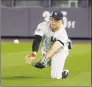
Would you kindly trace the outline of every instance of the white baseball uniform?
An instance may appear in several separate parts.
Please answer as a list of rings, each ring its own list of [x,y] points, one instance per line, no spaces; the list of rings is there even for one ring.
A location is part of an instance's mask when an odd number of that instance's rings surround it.
[[[54,32],[51,30],[49,22],[43,22],[39,24],[38,23],[37,29],[35,31],[35,35],[39,35],[43,37],[42,40],[42,53],[46,52],[52,47],[54,39],[55,40],[59,40],[61,42],[62,46],[51,58],[51,77],[54,78],[61,79],[62,77],[62,73],[64,66],[66,58],[68,55],[68,43],[67,45],[68,40],[68,36],[64,27],[63,25],[58,31]]]

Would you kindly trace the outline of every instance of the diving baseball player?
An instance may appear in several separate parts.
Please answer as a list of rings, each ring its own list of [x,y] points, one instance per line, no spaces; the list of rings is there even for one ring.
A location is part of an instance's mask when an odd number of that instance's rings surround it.
[[[44,68],[48,66],[48,63],[51,59],[51,78],[54,79],[59,79],[66,78],[69,73],[69,71],[68,70],[64,70],[64,67],[65,61],[69,53],[69,49],[71,48],[70,41],[68,38],[67,32],[66,32],[63,19],[63,14],[59,11],[55,11],[51,13],[50,21],[40,23],[39,25],[38,23],[37,29],[35,31],[35,38],[33,42],[32,48],[32,52],[31,54],[26,56],[25,59],[26,63],[29,63],[30,64],[32,60],[36,58],[37,52],[38,52],[40,43],[42,43],[42,54],[43,58],[38,62],[35,64],[33,65],[37,68]]]

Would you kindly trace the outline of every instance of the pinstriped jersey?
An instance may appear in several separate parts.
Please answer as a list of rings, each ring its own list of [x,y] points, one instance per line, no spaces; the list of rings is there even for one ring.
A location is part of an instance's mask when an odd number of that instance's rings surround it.
[[[35,34],[33,35],[39,35],[43,37],[42,40],[42,49],[47,52],[51,47],[56,40],[60,41],[63,48],[65,47],[67,42],[68,42],[68,36],[64,27],[62,25],[60,29],[54,32],[52,31],[50,27],[50,23],[48,22],[43,22],[39,24],[38,25],[36,31],[35,29]]]

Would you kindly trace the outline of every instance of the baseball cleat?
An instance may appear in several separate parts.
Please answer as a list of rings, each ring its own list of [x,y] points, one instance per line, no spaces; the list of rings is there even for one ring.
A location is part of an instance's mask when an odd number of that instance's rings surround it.
[[[66,78],[68,76],[69,72],[69,70],[63,70],[62,75],[62,79]]]

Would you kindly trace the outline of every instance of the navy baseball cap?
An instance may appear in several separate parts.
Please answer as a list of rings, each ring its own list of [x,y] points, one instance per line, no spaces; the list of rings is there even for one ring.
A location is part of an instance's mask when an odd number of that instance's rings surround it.
[[[57,20],[62,20],[63,19],[63,15],[61,11],[54,11],[51,13],[51,17],[55,18]]]

